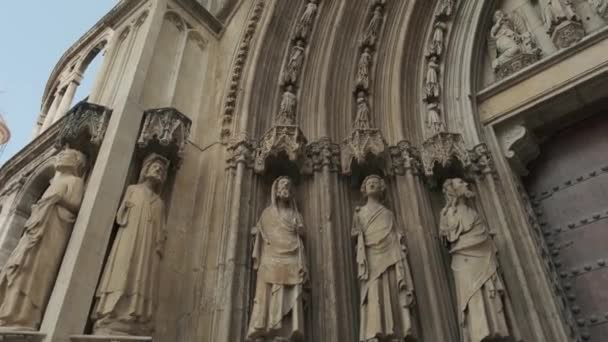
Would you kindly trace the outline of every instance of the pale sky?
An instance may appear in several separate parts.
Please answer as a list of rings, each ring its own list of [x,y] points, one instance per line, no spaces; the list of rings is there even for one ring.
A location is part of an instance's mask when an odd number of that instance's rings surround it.
[[[47,0],[19,1],[0,0],[0,110],[12,133],[12,138],[0,156],[0,165],[16,153],[31,140],[33,128],[40,109],[43,91],[52,70],[65,51],[83,34],[89,29],[116,4],[117,0]],[[101,58],[97,58],[87,71],[75,99],[75,103],[88,95],[96,68],[100,63]]]

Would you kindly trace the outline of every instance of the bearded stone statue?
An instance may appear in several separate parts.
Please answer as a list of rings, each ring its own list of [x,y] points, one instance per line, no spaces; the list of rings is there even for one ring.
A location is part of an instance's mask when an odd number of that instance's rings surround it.
[[[248,340],[257,342],[276,341],[300,341],[304,339],[303,287],[308,278],[308,272],[303,240],[304,228],[302,216],[298,211],[294,197],[292,181],[289,177],[279,177],[273,183],[271,193],[271,205],[264,210],[261,217],[253,230],[254,239],[253,260],[253,266],[257,273],[257,280],[254,300],[248,332]]]
[[[363,206],[356,208],[353,220],[352,236],[357,239],[356,256],[360,286],[360,332],[359,341],[364,342],[397,341],[413,341],[412,314],[414,299],[413,282],[407,258],[405,245],[401,234],[398,230],[394,214],[382,204],[386,186],[384,180],[376,175],[371,175],[364,180],[361,187],[361,191],[367,203]]]
[[[484,219],[468,202],[474,198],[474,194],[469,188],[469,184],[458,178],[446,180],[443,186],[446,204],[440,215],[440,233],[449,249],[451,256],[451,266],[454,277],[462,338],[463,342],[501,341],[512,336],[510,326],[513,321],[509,316],[511,311],[509,305],[504,284],[498,272],[497,250]]]
[[[166,233],[164,211],[164,203],[160,195],[167,176],[169,160],[157,154],[152,153],[144,161],[138,184],[130,185],[127,189],[117,214],[116,223],[120,225],[96,295],[96,305],[92,315],[95,335],[119,335],[150,336],[154,331],[154,321],[158,298],[159,274],[160,263],[163,256]]]
[[[55,282],[81,203],[84,191],[83,175],[85,170],[86,156],[79,151],[67,148],[60,152],[55,158],[55,173],[42,197],[32,207],[32,213],[25,225],[24,233],[0,274],[0,327],[18,330],[38,330]]]

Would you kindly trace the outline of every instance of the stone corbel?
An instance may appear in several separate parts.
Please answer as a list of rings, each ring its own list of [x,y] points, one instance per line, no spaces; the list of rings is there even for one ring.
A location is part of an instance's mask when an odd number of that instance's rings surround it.
[[[88,155],[91,160],[95,157],[102,142],[111,116],[111,110],[103,106],[85,102],[81,102],[76,105],[66,114],[65,123],[56,140],[56,146],[60,149],[66,146],[76,149]]]
[[[275,125],[267,131],[261,139],[255,153],[255,158],[254,169],[257,173],[262,174],[266,172],[268,164],[273,160],[280,159],[282,155],[286,157],[289,163],[293,163],[299,170],[303,170],[306,158],[306,150],[307,140],[303,133],[297,125]]]
[[[381,130],[374,128],[364,128],[362,129],[354,129],[350,136],[344,140],[341,150],[341,159],[342,173],[345,175],[351,175],[353,166],[356,164],[360,166],[371,166],[371,167],[389,171],[386,167],[389,163],[388,146],[382,135]]]
[[[435,135],[424,142],[422,150],[422,162],[425,174],[429,179],[439,180],[445,172],[450,173],[448,170],[455,168],[462,172],[470,167],[471,163],[469,153],[465,147],[464,139],[461,134],[443,132]]]
[[[391,158],[391,163],[392,173],[398,175],[404,175],[411,172],[414,175],[420,175],[422,172],[422,164],[420,158],[420,152],[408,141],[403,140],[397,143],[397,145],[388,147]]]
[[[509,124],[497,129],[497,135],[501,145],[504,155],[510,164],[515,173],[521,176],[526,176],[528,172],[526,165],[540,154],[540,150],[536,138],[533,134],[524,124],[518,123],[511,123]]]
[[[152,152],[162,155],[170,160],[172,165],[179,166],[183,158],[184,151],[190,134],[191,124],[191,120],[174,108],[160,108],[147,110],[144,115],[144,122],[138,140],[137,144],[139,152],[143,155],[147,155]]]

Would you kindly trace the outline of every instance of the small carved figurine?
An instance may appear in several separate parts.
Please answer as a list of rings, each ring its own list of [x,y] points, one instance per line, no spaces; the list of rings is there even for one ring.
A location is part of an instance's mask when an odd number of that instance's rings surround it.
[[[297,84],[298,79],[304,59],[304,49],[302,42],[299,41],[292,47],[290,56],[281,73],[281,85],[293,85]]]
[[[430,103],[427,108],[427,118],[426,120],[428,135],[430,137],[442,132],[445,132],[445,125],[440,113],[440,109],[438,103]]]
[[[318,9],[317,0],[312,0],[307,3],[304,13],[297,24],[295,34],[296,38],[303,39],[301,40],[306,40],[310,31]]]
[[[357,113],[356,118],[354,124],[354,129],[370,129],[370,120],[369,122],[370,114],[370,109],[366,97],[360,93],[357,99]]]
[[[562,23],[566,21],[573,21],[577,22],[581,20],[580,19],[574,10],[573,5],[571,0],[547,0],[543,13],[543,17],[546,29],[549,34],[552,34],[556,27]]]
[[[439,67],[438,60],[436,56],[431,56],[428,62],[425,89],[425,99],[429,100],[438,98],[440,96],[440,92],[439,77],[438,78],[439,71]]]
[[[275,124],[282,125],[291,125],[295,124],[295,120],[296,118],[295,114],[297,102],[297,98],[293,91],[293,87],[288,85],[282,96],[281,104],[280,105],[280,109],[275,121]]]
[[[430,56],[442,56],[443,52],[444,44],[444,37],[446,28],[446,24],[440,21],[437,21],[434,26],[433,36],[432,37],[427,54]]]
[[[383,20],[383,12],[381,6],[376,6],[366,29],[365,34],[361,42],[362,45],[371,47],[375,46]]]
[[[369,90],[369,85],[370,69],[372,61],[372,56],[370,52],[370,49],[366,47],[363,50],[360,56],[358,64],[358,68],[356,78],[356,85],[358,89]]]

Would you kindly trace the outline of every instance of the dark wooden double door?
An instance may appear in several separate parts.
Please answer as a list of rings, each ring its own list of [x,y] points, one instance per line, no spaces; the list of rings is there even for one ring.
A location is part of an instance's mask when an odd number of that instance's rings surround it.
[[[530,165],[530,175],[523,180],[533,202],[548,246],[555,264],[571,310],[575,318],[578,328],[586,341],[597,342],[608,342],[608,111],[604,110],[593,116],[558,132],[541,145],[541,156]]]

